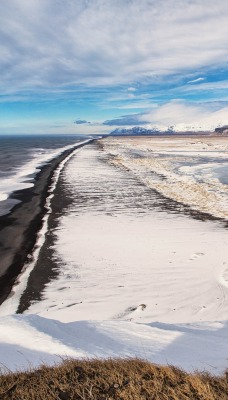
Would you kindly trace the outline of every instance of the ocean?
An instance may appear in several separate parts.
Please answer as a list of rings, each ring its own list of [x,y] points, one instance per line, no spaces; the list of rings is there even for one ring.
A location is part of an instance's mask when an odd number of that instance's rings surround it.
[[[10,195],[15,191],[27,188],[32,187],[35,175],[39,172],[40,167],[74,144],[86,138],[85,136],[81,135],[34,135],[30,136],[26,135],[22,136],[10,136],[2,135],[0,138],[0,215],[6,214],[11,210],[13,206],[19,202],[18,200],[10,198]]]

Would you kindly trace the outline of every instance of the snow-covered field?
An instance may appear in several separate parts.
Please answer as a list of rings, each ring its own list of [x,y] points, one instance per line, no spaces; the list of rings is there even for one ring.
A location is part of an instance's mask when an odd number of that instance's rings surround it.
[[[134,356],[145,358],[157,363],[175,364],[188,370],[205,369],[217,374],[223,372],[228,365],[228,254],[227,250],[228,236],[223,222],[200,221],[182,213],[165,211],[159,204],[159,196],[150,189],[154,188],[171,199],[182,201],[195,209],[225,218],[227,214],[227,187],[225,183],[228,160],[226,139],[200,139],[110,138],[103,141],[103,150],[96,145],[87,146],[69,160],[62,171],[63,189],[71,200],[67,209],[59,219],[57,228],[53,232],[55,239],[53,250],[59,270],[58,278],[48,284],[43,294],[43,300],[32,304],[24,315],[10,315],[16,311],[23,278],[14,289],[14,293],[0,308],[1,315],[0,344],[2,364],[12,369],[28,366],[28,361],[37,366],[41,361],[54,362],[61,356],[87,357]]]
[[[172,364],[180,366],[186,370],[208,370],[215,374],[223,373],[227,365],[228,343],[227,344],[228,327],[227,323],[200,324],[170,325],[154,322],[147,324],[114,320],[106,321],[77,321],[69,323],[63,323],[58,320],[48,319],[34,315],[15,315],[0,318],[0,340],[1,370],[5,371],[6,367],[12,370],[35,367],[42,363],[52,364],[59,362],[65,357],[83,358],[96,357],[100,358],[119,357],[132,357],[136,356],[160,364]]]

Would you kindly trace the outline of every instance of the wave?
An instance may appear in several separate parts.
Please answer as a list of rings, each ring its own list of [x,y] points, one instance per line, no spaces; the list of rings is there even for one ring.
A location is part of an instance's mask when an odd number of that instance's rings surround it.
[[[177,202],[188,206],[192,209],[203,213],[207,213],[217,218],[228,219],[228,214],[227,200],[228,192],[228,188],[225,177],[228,170],[228,145],[219,138],[216,142],[215,138],[205,138],[203,142],[199,139],[192,140],[192,139],[175,138],[175,140],[165,139],[131,139],[133,138],[122,141],[115,139],[111,139],[104,144],[104,149],[113,156],[112,161],[114,164],[128,169],[149,187],[155,190],[164,196]]]

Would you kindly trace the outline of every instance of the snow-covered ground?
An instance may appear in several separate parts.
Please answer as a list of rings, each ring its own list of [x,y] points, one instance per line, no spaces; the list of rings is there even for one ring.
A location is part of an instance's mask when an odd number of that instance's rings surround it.
[[[203,209],[215,214],[226,216],[226,187],[215,174],[216,167],[226,166],[227,156],[225,144],[212,142],[212,153],[208,154],[208,144],[198,141],[192,147],[177,138],[176,149],[173,143],[156,139],[108,139],[104,141],[104,151],[96,145],[87,146],[69,160],[62,172],[63,187],[71,201],[67,209],[61,217],[55,230],[54,256],[59,268],[59,276],[46,286],[42,301],[33,303],[24,315],[12,315],[17,308],[23,277],[14,289],[14,293],[0,308],[1,317],[0,342],[2,364],[12,369],[28,366],[28,361],[37,366],[41,361],[53,362],[60,356],[88,357],[133,356],[145,358],[157,363],[167,363],[177,365],[189,370],[197,369],[220,373],[228,366],[227,351],[228,317],[228,235],[223,223],[195,220],[189,216],[162,210],[159,206],[158,196],[150,190],[158,182],[167,186],[170,178],[173,186],[194,180],[201,186],[207,185],[208,194]],[[219,198],[223,197],[215,212],[210,197],[210,191]],[[200,158],[210,163],[210,176],[201,166],[208,170],[206,162],[197,163],[196,150]],[[183,187],[178,193],[187,196]],[[200,209],[195,201],[192,207]],[[209,191],[210,178],[213,182]]]
[[[6,367],[11,370],[35,367],[43,363],[52,364],[60,361],[66,357],[82,358],[97,357],[101,358],[116,357],[139,357],[160,364],[173,364],[179,366],[189,371],[196,370],[208,370],[215,374],[223,373],[227,365],[228,344],[227,340],[228,334],[228,323],[199,324],[169,325],[156,322],[145,324],[114,320],[110,321],[77,321],[69,323],[63,323],[58,320],[49,319],[33,315],[16,315],[0,318],[0,350],[1,358],[0,371],[6,371]]]

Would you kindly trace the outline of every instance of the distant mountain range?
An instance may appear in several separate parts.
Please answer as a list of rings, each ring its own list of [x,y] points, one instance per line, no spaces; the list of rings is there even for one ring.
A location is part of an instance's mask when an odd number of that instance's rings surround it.
[[[191,135],[198,134],[211,134],[224,135],[228,135],[228,125],[224,125],[226,126],[215,128],[214,132],[208,131],[188,131],[178,132],[173,129],[173,127],[168,129],[165,131],[160,131],[160,130],[156,128],[152,128],[148,129],[143,127],[138,127],[138,126],[130,128],[118,128],[111,132],[110,135],[113,136],[144,136],[171,135],[181,135],[186,134],[184,135],[191,134]]]
[[[159,130],[155,129],[148,129],[141,127],[133,127],[131,128],[118,128],[111,132],[110,135],[119,136],[126,135],[150,135],[161,134],[161,132]]]

